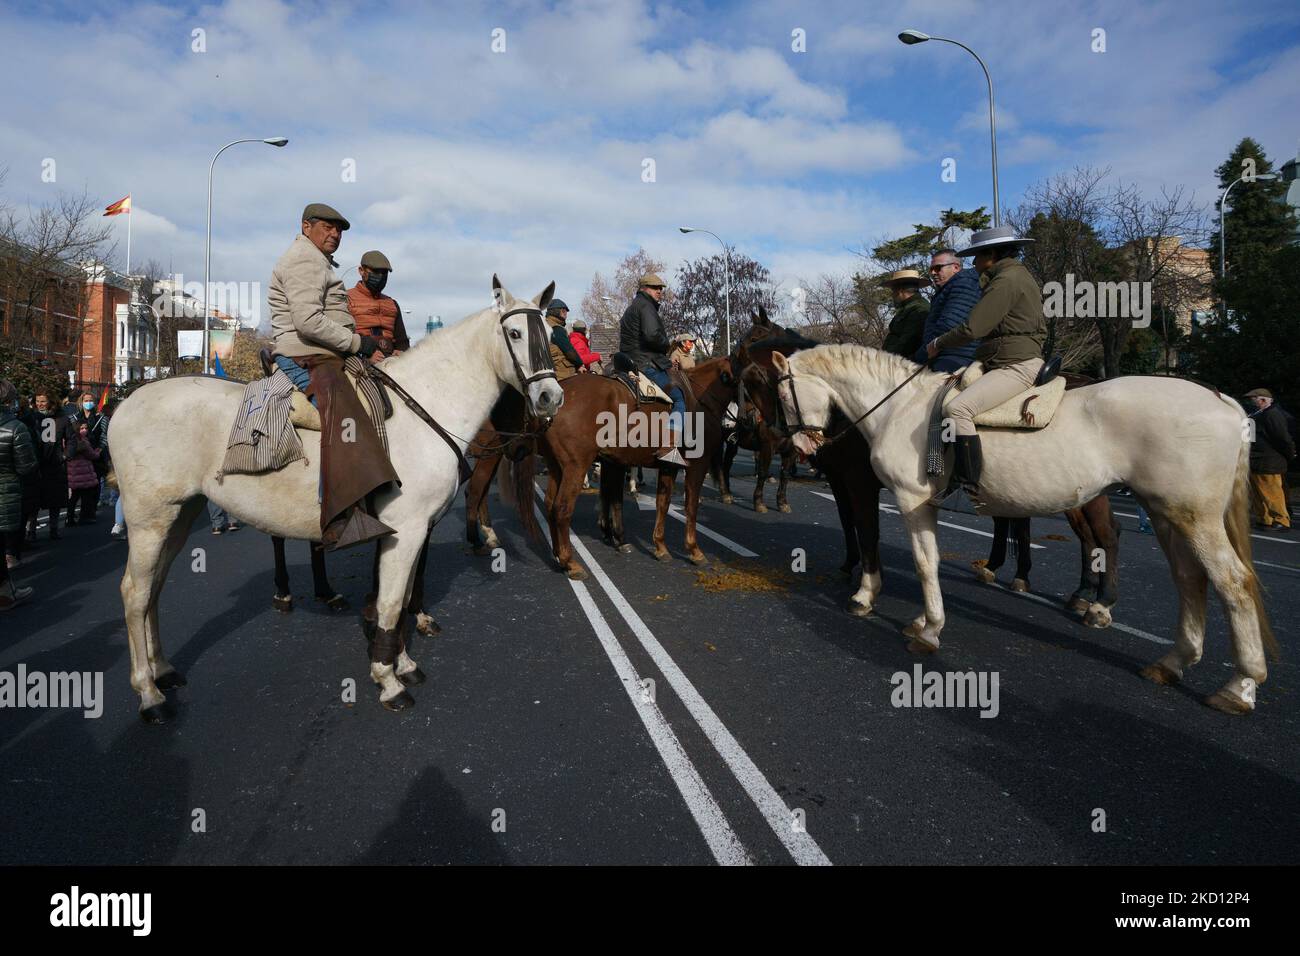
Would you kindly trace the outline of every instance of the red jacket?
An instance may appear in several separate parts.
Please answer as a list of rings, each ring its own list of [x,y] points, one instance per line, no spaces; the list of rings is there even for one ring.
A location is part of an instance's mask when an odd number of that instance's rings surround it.
[[[589,367],[592,363],[602,361],[601,355],[590,350],[587,336],[581,332],[575,331],[570,333],[570,341],[583,363],[584,367]]]

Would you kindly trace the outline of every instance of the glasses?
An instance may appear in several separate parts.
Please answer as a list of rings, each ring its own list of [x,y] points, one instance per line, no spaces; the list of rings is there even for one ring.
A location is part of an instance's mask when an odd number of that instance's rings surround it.
[[[932,274],[938,273],[946,268],[955,267],[959,268],[961,264],[953,262],[954,263],[940,263],[932,265],[928,271]]]

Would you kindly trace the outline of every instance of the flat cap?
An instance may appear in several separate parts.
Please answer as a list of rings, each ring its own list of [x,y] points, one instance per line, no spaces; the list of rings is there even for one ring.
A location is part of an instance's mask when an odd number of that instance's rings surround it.
[[[1273,398],[1271,391],[1264,388],[1257,388],[1245,393],[1244,397],[1251,398],[1256,397]]]
[[[666,284],[658,274],[650,273],[643,276],[639,282],[639,287],[664,287]]]
[[[343,230],[350,229],[350,222],[331,206],[323,203],[310,203],[303,209],[302,221],[307,221],[313,219],[318,219],[338,222]]]
[[[553,299],[549,304],[547,310],[547,314],[557,314],[562,311],[567,311],[569,308],[563,300],[559,299]]]
[[[393,271],[391,264],[387,257],[381,252],[377,250],[372,250],[367,252],[361,257],[360,264],[361,265],[371,269]]]

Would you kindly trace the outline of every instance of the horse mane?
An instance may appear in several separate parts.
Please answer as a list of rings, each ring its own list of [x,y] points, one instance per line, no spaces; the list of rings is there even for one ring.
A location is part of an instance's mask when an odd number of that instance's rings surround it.
[[[838,344],[825,344],[813,349],[800,351],[790,357],[789,361],[800,370],[824,378],[842,374],[847,370],[855,371],[860,375],[883,379],[895,385],[917,371],[918,364],[907,358],[877,349],[850,343]],[[932,372],[929,377],[944,374]],[[927,376],[919,376],[923,381]]]

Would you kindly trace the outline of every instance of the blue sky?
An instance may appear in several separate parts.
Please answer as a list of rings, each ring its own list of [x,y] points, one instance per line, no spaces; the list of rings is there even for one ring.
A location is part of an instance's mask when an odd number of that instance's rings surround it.
[[[155,258],[191,279],[201,279],[207,162],[218,147],[237,138],[285,135],[288,147],[238,146],[217,165],[213,279],[266,283],[306,201],[329,201],[353,220],[338,259],[352,267],[365,249],[381,247],[395,263],[390,289],[406,309],[452,320],[484,305],[494,270],[516,294],[531,296],[555,278],[560,296],[576,306],[596,270],[607,273],[638,244],[671,264],[714,251],[711,238],[677,234],[681,224],[707,227],[767,265],[786,290],[821,273],[846,273],[860,264],[851,251],[935,218],[939,210],[990,204],[986,100],[982,74],[971,56],[951,44],[901,45],[895,35],[906,27],[962,40],[985,57],[997,84],[1002,204],[1014,205],[1033,181],[1081,165],[1103,166],[1151,191],[1182,185],[1208,206],[1216,196],[1213,169],[1244,134],[1257,137],[1278,165],[1300,148],[1300,8],[1293,3],[1152,2],[654,3],[302,4],[238,0],[189,6],[125,3],[0,6],[0,76],[11,93],[0,116],[0,166],[9,168],[2,198],[21,207],[83,186],[105,203],[134,193],[134,261]],[[41,161],[57,161],[57,184],[41,183]],[[957,182],[940,181],[945,157],[957,160]],[[790,49],[795,28],[806,32],[806,53]],[[1105,29],[1106,52],[1091,51],[1095,28]],[[505,30],[505,53],[492,52],[492,31]],[[642,182],[644,159],[655,160],[655,182]],[[204,30],[206,52],[192,50],[194,30]],[[355,163],[356,182],[342,180],[347,161]]]

